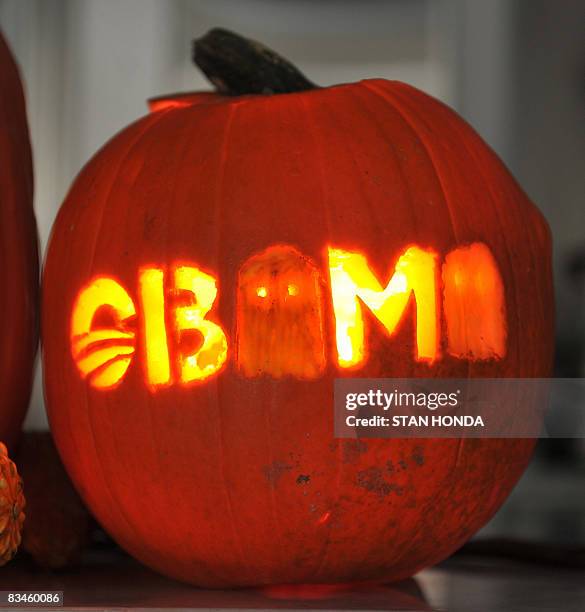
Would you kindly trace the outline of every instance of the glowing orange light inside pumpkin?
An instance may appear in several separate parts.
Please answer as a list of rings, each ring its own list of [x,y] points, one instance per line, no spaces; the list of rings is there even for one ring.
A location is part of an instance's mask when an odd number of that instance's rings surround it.
[[[452,250],[446,257],[442,269],[442,275],[444,290],[444,310],[447,327],[448,352],[456,357],[477,360],[503,358],[506,353],[506,341],[507,337],[504,286],[496,261],[488,247],[480,242]]]
[[[176,307],[175,314],[176,329],[179,334],[189,330],[196,330],[202,335],[203,339],[202,345],[193,353],[188,355],[180,355],[180,378],[182,382],[186,383],[207,378],[217,372],[226,361],[228,347],[226,335],[219,325],[204,318],[212,307],[217,296],[216,282],[213,277],[196,268],[188,266],[180,266],[175,269],[174,274],[175,288],[180,291],[186,291],[191,297],[192,305]]]
[[[277,379],[288,376],[304,379],[315,379],[321,375],[326,364],[322,301],[322,283],[318,268],[315,263],[292,246],[286,245],[274,245],[248,259],[240,269],[238,277],[237,300],[237,329],[235,357],[239,371],[246,377],[270,376]]]
[[[80,292],[74,306],[71,325],[71,337],[73,357],[83,378],[89,378],[92,387],[103,389],[115,386],[125,374],[135,351],[133,331],[126,329],[127,320],[136,315],[133,301],[117,281],[106,277],[98,277]],[[176,307],[174,313],[175,332],[179,340],[184,333],[194,330],[201,335],[202,341],[198,348],[188,354],[176,350],[179,381],[185,383],[205,379],[217,372],[227,359],[227,338],[219,325],[205,318],[215,302],[217,291],[215,278],[196,268],[188,266],[177,266],[173,273],[174,287],[190,304]],[[171,360],[166,322],[165,281],[164,270],[150,266],[139,272],[139,294],[141,311],[146,383],[153,389],[172,383]],[[96,323],[97,315],[105,311],[109,324]]]
[[[139,293],[142,312],[145,356],[146,377],[149,384],[156,387],[166,385],[171,382],[171,376],[165,315],[164,272],[157,268],[148,268],[141,270],[139,276]]]
[[[333,248],[328,248],[331,286],[336,328],[336,338],[339,366],[350,367],[358,365],[365,360],[364,335],[364,324],[359,298],[382,323],[390,335],[394,333],[403,315],[412,293],[416,303],[416,333],[417,359],[433,361],[438,357],[437,294],[436,281],[436,253],[413,246],[407,249],[398,260],[393,276],[384,289],[372,272],[364,255]]]
[[[322,279],[316,264],[290,245],[275,245],[247,259],[238,274],[235,364],[245,377],[269,376],[275,378],[290,376],[302,379],[318,379],[327,364],[323,320]],[[177,381],[185,384],[206,379],[219,371],[228,358],[227,336],[219,324],[206,318],[218,297],[216,278],[193,266],[181,265],[171,268],[171,280],[166,280],[164,268],[149,267],[139,270],[138,286],[145,379],[151,391]],[[370,268],[364,255],[332,247],[328,248],[330,283],[335,321],[338,365],[345,368],[360,365],[366,358],[363,306],[368,308],[392,337],[412,300],[416,311],[416,360],[434,362],[439,356],[438,291],[437,254],[413,245],[400,255],[388,284],[384,288]],[[504,285],[495,259],[486,244],[476,243],[450,251],[441,267],[447,352],[457,358],[472,360],[500,359],[505,356],[507,337]],[[127,371],[135,351],[133,320],[137,313],[131,297],[117,281],[107,277],[96,277],[81,291],[75,303],[71,323],[72,355],[81,374],[94,388],[107,389],[118,384]]]
[[[71,324],[71,338],[73,358],[83,378],[89,378],[91,385],[97,388],[106,389],[115,386],[123,377],[131,361],[134,351],[134,332],[125,328],[128,319],[134,317],[136,313],[133,301],[121,285],[111,278],[99,277],[89,283],[80,293],[75,304]],[[95,322],[97,311],[104,312],[105,309],[109,325],[105,326]]]

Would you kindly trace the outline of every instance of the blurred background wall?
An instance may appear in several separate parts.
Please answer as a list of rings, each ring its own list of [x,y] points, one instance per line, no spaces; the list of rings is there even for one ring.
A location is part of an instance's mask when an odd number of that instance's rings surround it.
[[[223,26],[262,41],[288,57],[316,82],[324,85],[374,76],[406,81],[442,99],[464,115],[501,156],[549,220],[554,234],[558,324],[556,369],[559,376],[583,376],[585,372],[585,36],[585,1],[577,0],[0,0],[0,23],[20,64],[25,81],[35,161],[37,218],[44,248],[55,215],[74,176],[86,161],[113,134],[146,112],[145,99],[162,93],[210,87],[190,63],[190,40],[214,26]],[[543,453],[551,458],[565,455],[573,464],[583,451],[580,441],[550,441]],[[26,425],[30,428],[45,428],[46,423],[39,375]],[[572,487],[556,481],[561,496]],[[516,522],[522,527],[526,520],[521,515]],[[509,516],[514,521],[513,504]]]

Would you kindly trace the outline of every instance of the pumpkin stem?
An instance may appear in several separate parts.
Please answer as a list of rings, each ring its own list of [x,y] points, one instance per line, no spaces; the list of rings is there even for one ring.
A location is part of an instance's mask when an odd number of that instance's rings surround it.
[[[311,82],[292,64],[260,43],[221,28],[214,28],[202,37],[193,41],[193,60],[220,93],[233,96],[249,94],[272,94],[297,92],[318,88]]]

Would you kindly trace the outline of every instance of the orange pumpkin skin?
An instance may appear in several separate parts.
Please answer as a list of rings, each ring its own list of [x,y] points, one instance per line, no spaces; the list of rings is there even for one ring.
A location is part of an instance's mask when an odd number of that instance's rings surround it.
[[[442,103],[403,83],[374,80],[301,93],[228,99],[207,95],[162,108],[120,132],[83,168],[58,215],[46,260],[43,305],[45,385],[51,428],[71,478],[100,522],[124,548],[148,565],[168,575],[202,586],[222,587],[264,584],[402,579],[448,556],[485,523],[503,502],[528,463],[534,446],[531,440],[466,439],[338,440],[333,437],[332,395],[334,377],[540,377],[550,373],[553,337],[550,238],[546,223],[498,159],[470,127]],[[326,371],[310,382],[293,377],[245,377],[235,366],[237,282],[242,263],[274,244],[292,245],[315,263],[327,285],[326,246],[330,244],[364,253],[379,279],[387,279],[398,255],[411,243],[431,247],[441,254],[476,240],[489,245],[499,266],[505,286],[508,333],[507,354],[503,360],[475,362],[456,359],[445,353],[432,365],[414,360],[412,316],[391,339],[372,319],[367,336],[368,361],[355,372],[337,369],[332,305],[325,296]],[[189,388],[174,384],[153,393],[146,386],[140,360],[136,357],[116,389],[96,391],[81,379],[72,359],[69,338],[70,312],[78,291],[95,275],[113,276],[135,297],[137,293],[137,270],[146,265],[169,265],[188,260],[218,278],[219,296],[208,318],[221,323],[230,341],[227,363],[217,376]]]
[[[26,505],[21,478],[14,463],[9,459],[5,444],[0,443],[0,566],[4,565],[10,561],[16,553],[21,542],[22,531],[25,518],[24,509]]]
[[[8,47],[0,33],[0,339],[0,439],[10,447],[15,443],[28,405],[31,389],[34,363],[38,342],[38,252],[36,226],[33,209],[33,182],[32,161],[23,91],[17,68]]]

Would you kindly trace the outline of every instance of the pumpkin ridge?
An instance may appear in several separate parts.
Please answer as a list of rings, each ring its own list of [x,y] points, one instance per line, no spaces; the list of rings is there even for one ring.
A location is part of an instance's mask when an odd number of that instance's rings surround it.
[[[215,268],[219,269],[218,262],[222,261],[221,254],[221,248],[224,242],[221,238],[221,212],[225,207],[224,197],[222,189],[222,184],[225,174],[225,168],[228,157],[228,148],[229,136],[233,129],[237,109],[237,105],[228,105],[228,115],[222,138],[222,142],[219,152],[217,191],[215,202],[214,231],[216,235],[215,244]],[[212,382],[215,396],[214,403],[217,418],[218,440],[220,445],[218,452],[220,460],[223,488],[229,514],[231,518],[230,523],[234,547],[247,573],[248,563],[248,556],[243,545],[239,531],[236,527],[235,515],[230,492],[227,485],[225,467],[225,457],[224,430],[222,422],[222,408],[218,398],[221,394],[220,381],[217,379]]]
[[[329,208],[332,199],[328,197],[326,202],[324,197],[326,192],[324,172],[324,155],[322,142],[322,135],[318,133],[317,125],[314,116],[314,107],[309,105],[312,98],[305,96],[299,96],[305,112],[305,119],[318,153],[317,157],[318,161],[319,182],[321,193],[322,208],[325,221],[326,235],[329,242],[331,238],[331,222]],[[344,464],[342,460],[342,442],[338,441],[336,450],[335,475],[336,500],[332,507],[334,512],[338,508],[341,496],[341,481],[344,471]],[[331,529],[328,529],[324,544],[322,546],[311,576],[316,582],[321,574],[326,561],[331,542]],[[325,312],[332,312],[331,298],[325,298],[328,303]],[[324,337],[329,338],[331,330],[325,324],[324,329]],[[330,352],[335,350],[330,347]]]
[[[119,178],[119,173],[123,165],[129,158],[133,150],[142,138],[147,134],[150,127],[159,122],[166,115],[162,113],[153,117],[154,119],[147,118],[144,123],[139,125],[138,133],[133,135],[131,142],[126,145],[125,151],[120,157],[116,168],[111,175],[111,183],[106,193],[101,198],[102,205],[100,217],[97,225],[94,231],[95,238],[93,246],[90,250],[92,254],[89,260],[89,270],[93,271],[98,238],[105,218],[105,210],[113,192],[116,182]],[[113,489],[109,483],[109,479],[106,475],[100,462],[101,475],[105,490],[112,501],[108,506],[112,509],[118,508],[119,515],[130,531],[138,534],[134,525],[121,506],[121,504],[114,503],[118,496],[113,494]],[[91,415],[89,399],[89,388],[86,388],[83,396],[83,402],[89,423],[88,430],[91,434],[91,438],[93,445],[93,450],[96,456],[100,456],[98,449],[97,440],[94,431],[94,420]],[[114,436],[115,434],[112,428],[110,428],[110,436]]]

